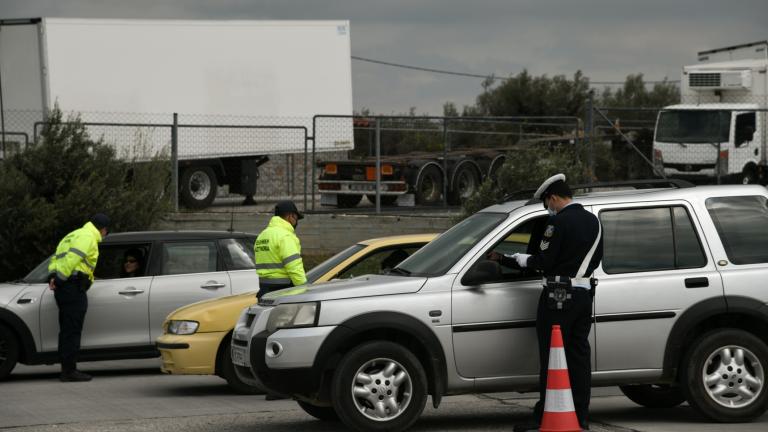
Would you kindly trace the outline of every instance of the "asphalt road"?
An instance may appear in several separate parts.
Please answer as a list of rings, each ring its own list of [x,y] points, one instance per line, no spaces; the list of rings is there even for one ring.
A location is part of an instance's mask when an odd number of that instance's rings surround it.
[[[330,431],[343,430],[340,424],[320,422],[307,415],[293,401],[265,401],[263,396],[244,396],[232,394],[222,379],[208,376],[170,376],[159,373],[159,359],[83,363],[80,368],[94,375],[94,381],[87,383],[62,383],[58,381],[58,368],[54,366],[18,366],[10,380],[0,383],[0,431],[160,431],[179,430],[199,432],[292,431]],[[651,410],[634,405],[614,388],[594,389],[592,413],[594,431],[727,431],[732,432],[765,431],[768,427],[768,415],[764,415],[757,423],[726,425],[704,423],[692,409],[686,406],[665,410]],[[512,425],[530,415],[534,400],[530,394],[507,393],[446,397],[437,411],[429,405],[412,431],[510,431]]]

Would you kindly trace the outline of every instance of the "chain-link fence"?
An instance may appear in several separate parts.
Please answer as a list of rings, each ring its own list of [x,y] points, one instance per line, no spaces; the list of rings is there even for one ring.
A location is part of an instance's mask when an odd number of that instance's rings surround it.
[[[579,145],[584,133],[580,118],[562,116],[474,117],[380,116],[333,116],[322,115],[314,117],[314,139],[320,141],[327,140],[341,128],[353,127],[354,147],[344,158],[332,157],[312,152],[313,179],[317,179],[317,184],[312,184],[313,197],[311,209],[360,207],[378,212],[384,207],[399,206],[443,206],[457,205],[477,191],[484,180],[493,175],[503,163],[508,151],[525,146],[568,144]]]
[[[725,102],[709,97],[707,102],[701,102],[702,97],[695,98],[695,103],[686,102],[665,108],[594,108],[593,139],[596,176],[602,180],[619,180],[658,177],[685,179],[698,184],[753,183],[767,184],[768,176],[765,170],[765,155],[768,138],[765,125],[767,120],[764,96],[746,96],[738,99],[730,95]]]
[[[245,195],[247,202],[291,199],[306,203],[310,182],[309,159],[304,156],[308,149],[308,127],[312,119],[243,117],[131,113],[101,113],[85,112],[74,117],[64,114],[63,124],[78,120],[87,130],[90,137],[113,147],[118,157],[124,160],[144,161],[153,158],[165,158],[177,169],[172,169],[183,204],[191,208],[205,208],[222,192],[219,187],[225,186],[229,193]],[[41,112],[26,111],[22,112],[5,111],[5,135],[3,155],[10,154],[21,146],[37,141],[46,123]],[[20,136],[22,145],[10,140],[10,136]],[[351,147],[351,137],[347,141],[346,148]],[[333,149],[346,147],[338,144]]]

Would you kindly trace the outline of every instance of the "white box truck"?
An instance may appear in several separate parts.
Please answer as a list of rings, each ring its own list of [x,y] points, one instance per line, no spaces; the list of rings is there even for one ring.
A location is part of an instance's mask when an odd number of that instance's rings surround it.
[[[228,185],[231,193],[254,194],[259,165],[275,154],[304,153],[306,136],[312,136],[312,119],[315,114],[352,115],[350,32],[349,21],[207,21],[38,18],[22,20],[0,20],[0,93],[3,133],[7,139],[35,135],[35,126],[56,103],[64,113],[78,113],[84,123],[151,124],[170,125],[173,113],[179,113],[178,146],[180,196],[188,207],[205,208],[213,201],[219,185]],[[88,126],[91,135],[115,146],[122,157],[136,157],[137,140],[145,156],[170,147],[171,132],[167,126],[129,129],[112,126]],[[318,152],[353,148],[352,119],[347,124],[337,123],[333,132],[314,144]]]
[[[768,180],[767,158],[766,111],[768,107],[768,40],[746,44],[699,52],[697,64],[683,67],[680,87],[681,95],[681,104],[666,107],[658,113],[653,148],[654,163],[666,176],[709,181],[718,178],[723,182],[752,183],[766,184]]]

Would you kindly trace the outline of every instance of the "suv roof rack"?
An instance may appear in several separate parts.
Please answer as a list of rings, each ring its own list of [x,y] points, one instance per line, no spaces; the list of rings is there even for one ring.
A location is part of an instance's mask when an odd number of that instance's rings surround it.
[[[692,188],[696,185],[685,180],[677,179],[640,179],[638,180],[618,181],[589,183],[570,186],[572,191],[581,190],[587,190],[601,188],[608,188],[631,187],[637,189],[677,188],[676,189]],[[512,193],[505,196],[501,202],[524,199],[532,194],[537,189],[524,189]],[[539,201],[531,199],[525,204],[533,204]]]

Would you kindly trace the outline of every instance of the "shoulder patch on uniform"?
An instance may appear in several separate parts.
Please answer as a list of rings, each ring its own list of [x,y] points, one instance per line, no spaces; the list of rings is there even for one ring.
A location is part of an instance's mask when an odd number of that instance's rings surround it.
[[[550,244],[550,242],[545,240],[542,240],[540,243],[540,250],[543,251],[547,250]]]
[[[552,237],[552,236],[554,233],[555,228],[554,225],[548,225],[545,230],[544,234],[544,237]]]

